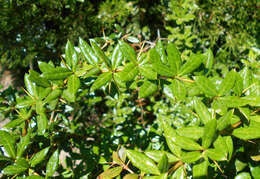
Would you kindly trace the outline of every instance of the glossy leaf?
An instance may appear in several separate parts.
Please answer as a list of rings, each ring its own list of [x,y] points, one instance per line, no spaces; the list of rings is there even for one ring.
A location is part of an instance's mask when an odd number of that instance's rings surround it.
[[[47,79],[50,80],[63,80],[65,79],[72,74],[72,72],[65,68],[61,67],[56,67],[56,68],[50,71],[42,73],[42,77]]]
[[[80,80],[76,75],[72,75],[68,78],[68,82],[67,84],[68,88],[67,88],[69,95],[70,93],[69,97],[71,98],[68,98],[70,102],[74,102],[76,99],[76,92],[77,94],[79,87],[80,89]]]
[[[204,159],[203,161],[199,163],[194,165],[192,169],[192,174],[194,175],[191,175],[195,178],[202,179],[207,179],[208,177],[208,167],[209,163],[208,160]]]
[[[53,100],[57,99],[62,93],[62,91],[60,89],[56,88],[57,89],[52,90],[44,100],[43,103],[48,103],[52,101]]]
[[[139,72],[140,70],[141,75],[150,80],[156,80],[157,78],[157,72],[155,72],[151,65],[144,65],[139,67]]]
[[[56,68],[53,67],[53,66],[45,62],[39,61],[38,62],[38,66],[40,70],[43,74],[45,72],[51,71]]]
[[[194,151],[196,152],[189,152],[183,153],[181,157],[181,161],[185,163],[189,163],[187,164],[195,162],[201,158],[202,154],[200,152]]]
[[[20,140],[18,144],[17,145],[17,157],[21,157],[27,148],[31,141],[30,142],[30,138],[31,136],[29,132],[26,136],[20,137]]]
[[[187,137],[192,139],[197,140],[203,136],[204,129],[202,128],[204,127],[199,127],[196,126],[192,127],[185,127],[177,129],[176,130],[177,134],[181,136]]]
[[[130,81],[134,79],[138,73],[138,69],[136,65],[133,63],[128,63],[125,67],[122,72],[119,73],[120,77],[120,79],[124,82]]]
[[[184,64],[182,65],[179,73],[177,74],[180,76],[182,76],[190,73],[197,69],[201,64],[202,62],[202,57],[199,55],[192,55],[188,61]]]
[[[15,146],[16,142],[15,138],[10,134],[8,132],[0,130],[0,144],[3,145],[4,148],[6,152],[10,157],[15,158],[16,158],[16,150]]]
[[[236,72],[232,71],[231,71],[229,72],[228,72],[224,79],[222,81],[219,87],[218,94],[220,96],[222,96],[226,94],[230,93],[230,91],[234,85],[236,78]]]
[[[67,43],[65,49],[65,55],[66,63],[71,67],[72,71],[74,71],[75,73],[76,67],[77,63],[78,65],[78,59],[79,61],[77,53],[70,41],[67,41]]]
[[[233,153],[233,141],[231,136],[225,136],[224,138],[224,142],[225,141],[228,152],[228,156],[229,155],[228,157],[230,161]]]
[[[231,121],[233,114],[233,110],[228,111],[224,116],[223,116],[217,120],[217,128],[220,132],[221,131],[230,126],[231,125]]]
[[[204,133],[202,139],[202,145],[205,149],[209,147],[210,147],[211,143],[212,144],[216,131],[217,124],[216,119],[212,119],[206,123],[204,129]]]
[[[212,118],[211,115],[208,110],[204,103],[198,99],[194,99],[194,107],[196,112],[204,125],[205,124],[210,121],[211,121]]]
[[[144,98],[150,96],[155,93],[157,89],[157,85],[147,80],[145,80],[143,84],[141,86],[139,90],[138,96],[140,97],[138,98]]]
[[[235,129],[232,134],[234,136],[243,140],[247,140],[260,138],[260,128],[256,127],[241,127],[236,129]]]
[[[133,165],[142,171],[146,173],[151,174],[159,175],[160,173],[160,171],[159,170],[155,164],[152,160],[142,153],[137,151],[131,150],[127,150],[127,155],[130,161],[131,161]]]
[[[211,49],[208,49],[206,53],[205,54],[206,57],[204,63],[206,68],[208,72],[207,73],[209,73],[209,72],[212,68],[213,66],[214,58],[213,53]]]
[[[196,76],[195,78],[195,82],[198,87],[206,96],[213,97],[218,95],[215,85],[207,78],[204,76]]]
[[[41,135],[43,135],[47,129],[48,127],[48,120],[45,114],[41,113],[43,114],[38,115],[37,117],[37,121],[38,133]]]
[[[114,48],[112,55],[112,69],[115,69],[121,65],[121,64],[124,59],[123,53],[122,53],[120,49],[119,44]]]
[[[167,60],[164,46],[163,45],[161,40],[158,40],[155,48],[158,53],[159,54],[161,58],[161,62],[165,64],[167,63]]]
[[[40,76],[40,74],[33,70],[29,70],[29,79],[35,83],[39,86],[45,87],[49,87],[51,86],[47,79],[44,78]]]
[[[133,64],[136,64],[137,61],[136,56],[135,50],[129,45],[125,42],[123,41],[119,41],[119,44],[120,50],[123,55],[126,59],[131,61]]]
[[[251,179],[251,177],[249,173],[247,172],[243,172],[241,173],[236,176],[235,175],[235,179]]]
[[[97,57],[92,49],[88,43],[83,40],[84,39],[79,38],[79,47],[81,51],[81,52],[85,58],[88,63],[94,65],[96,65],[97,66],[99,62],[98,57]]]
[[[226,156],[225,155],[222,151],[215,149],[207,149],[205,152],[208,157],[213,160],[219,161],[223,161],[227,160]]]
[[[166,173],[168,169],[168,158],[166,154],[163,154],[161,158],[158,163],[158,168],[160,171],[160,173]]]
[[[175,75],[176,74],[179,72],[179,71],[182,60],[181,59],[181,55],[177,48],[173,43],[169,43],[167,46],[168,64]]]
[[[37,93],[36,84],[30,80],[29,75],[30,74],[25,74],[24,78],[24,82],[26,87],[26,89],[29,93],[31,96],[36,97],[37,95]]]
[[[178,158],[172,154],[168,152],[157,150],[148,150],[150,151],[146,151],[145,153],[148,157],[152,159],[156,162],[159,162],[161,158],[162,158],[165,153],[166,155],[169,163],[173,163],[179,161],[179,158]]]
[[[38,152],[31,158],[30,163],[31,167],[34,167],[38,164],[44,160],[49,150],[49,147],[47,147]]]
[[[49,160],[46,167],[46,176],[53,176],[53,175],[57,169],[59,164],[59,153],[58,148],[52,155]]]
[[[23,166],[15,165],[9,165],[2,170],[3,174],[8,175],[17,175],[22,173],[27,170],[27,168]]]
[[[220,97],[216,100],[218,101],[223,105],[227,107],[232,107],[234,108],[247,105],[248,103],[248,99],[244,99],[236,96],[227,96],[225,97]]]
[[[98,77],[95,81],[91,87],[91,91],[95,91],[95,90],[100,88],[109,82],[112,78],[112,73],[110,72],[107,72],[103,73],[100,75]]]
[[[120,175],[120,174],[123,169],[123,167],[119,166],[117,167],[111,168],[107,170],[100,174],[98,178],[101,179],[110,179],[115,177],[119,175]]]

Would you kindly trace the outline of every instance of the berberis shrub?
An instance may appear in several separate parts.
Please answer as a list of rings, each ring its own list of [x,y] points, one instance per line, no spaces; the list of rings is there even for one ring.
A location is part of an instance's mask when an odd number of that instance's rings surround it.
[[[64,57],[57,67],[51,62],[38,62],[39,71],[30,70],[24,77],[25,88],[24,95],[15,95],[13,103],[2,103],[1,108],[4,116],[10,120],[0,132],[0,143],[1,147],[0,162],[0,168],[4,178],[122,178],[126,179],[149,178],[179,178],[260,178],[260,169],[259,165],[260,157],[260,117],[259,113],[260,99],[260,83],[259,62],[252,58],[243,61],[244,65],[239,69],[229,69],[225,72],[214,69],[214,57],[210,48],[203,53],[192,53],[184,58],[173,43],[158,40],[156,45],[147,41],[141,42],[140,49],[134,49],[127,42],[120,40],[113,48],[112,54],[103,50],[95,40],[91,39],[90,44],[80,38],[79,45],[75,48],[68,40]],[[8,100],[2,97],[2,101]]]

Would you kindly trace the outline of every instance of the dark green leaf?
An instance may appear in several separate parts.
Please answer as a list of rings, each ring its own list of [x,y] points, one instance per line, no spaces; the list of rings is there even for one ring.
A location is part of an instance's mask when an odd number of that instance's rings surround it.
[[[61,90],[57,88],[53,90],[49,93],[49,95],[44,99],[43,103],[47,103],[51,102],[51,101],[56,99],[62,94],[62,90]]]
[[[24,82],[26,87],[26,89],[29,93],[31,96],[36,97],[37,95],[37,93],[36,84],[30,80],[29,75],[30,74],[25,74],[24,78]]]
[[[34,82],[39,86],[45,87],[49,87],[51,86],[47,79],[44,78],[40,76],[40,74],[33,70],[29,70],[30,76],[29,74],[29,79]]]
[[[68,82],[67,84],[68,88],[64,91],[64,97],[70,102],[75,102],[76,98],[76,94],[78,90],[80,87],[80,80],[76,75],[72,75],[68,78]]]
[[[157,167],[153,161],[145,155],[142,153],[137,151],[131,150],[127,150],[127,155],[130,161],[131,161],[133,165],[142,171],[146,173],[151,174],[159,175],[160,173],[159,169]]]
[[[112,67],[113,71],[115,69],[121,65],[121,63],[124,59],[123,55],[120,49],[119,44],[114,48],[112,55]]]
[[[3,174],[8,175],[17,175],[22,173],[23,172],[27,170],[27,168],[22,166],[16,165],[10,165],[6,167],[2,170]]]
[[[43,78],[51,80],[63,80],[72,74],[74,72],[72,72],[65,68],[61,67],[56,67],[56,68],[50,71],[46,72],[45,71],[42,75]]]
[[[99,62],[98,57],[97,57],[92,49],[87,42],[86,43],[83,39],[79,38],[79,45],[81,52],[85,58],[88,63],[94,65],[96,65],[97,66]]]
[[[6,152],[10,157],[15,158],[16,158],[16,151],[15,146],[16,142],[14,137],[12,135],[5,131],[0,130],[0,144],[2,144],[3,145]]]
[[[20,137],[20,140],[18,144],[17,145],[17,157],[21,157],[22,156],[24,152],[27,148],[30,143],[30,136],[31,136],[29,132],[26,136]]]
[[[31,166],[34,167],[42,161],[44,160],[49,150],[49,147],[45,147],[47,148],[43,149],[37,153],[31,158],[30,163]]]
[[[78,58],[77,53],[70,41],[68,39],[65,49],[65,55],[66,63],[71,67],[72,71],[76,72],[75,71],[76,69],[76,65],[78,64]]]
[[[48,120],[45,114],[43,113],[39,114],[37,117],[37,121],[38,133],[41,135],[43,135],[47,129],[48,127]]]

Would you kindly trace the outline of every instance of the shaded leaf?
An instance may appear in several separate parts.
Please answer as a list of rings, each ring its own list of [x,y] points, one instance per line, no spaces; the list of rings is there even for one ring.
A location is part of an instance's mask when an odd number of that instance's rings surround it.
[[[16,142],[14,137],[12,135],[5,131],[0,130],[0,144],[3,145],[6,152],[10,157],[15,158],[16,158],[16,151],[15,146]]]
[[[44,160],[49,150],[49,147],[47,147],[38,152],[31,158],[30,163],[31,166],[34,167],[38,164]]]

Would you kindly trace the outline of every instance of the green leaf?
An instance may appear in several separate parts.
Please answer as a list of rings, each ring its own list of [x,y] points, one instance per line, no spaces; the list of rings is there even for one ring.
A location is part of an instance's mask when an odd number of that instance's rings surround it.
[[[47,147],[38,152],[31,158],[30,163],[31,167],[34,167],[38,164],[44,160],[49,150],[49,147]]]
[[[59,164],[59,153],[58,148],[52,155],[49,160],[46,167],[46,176],[53,176],[53,175],[57,169]]]
[[[43,179],[45,178],[40,176],[34,175],[30,176],[25,177],[25,179]]]
[[[236,171],[237,173],[241,171],[246,167],[248,166],[248,164],[237,159],[236,158],[235,163]]]
[[[68,79],[68,84],[67,82],[68,89],[67,87],[66,92],[64,91],[65,92],[64,95],[65,93],[64,97],[70,102],[75,102],[76,98],[76,94],[78,90],[80,87],[80,79],[75,75],[71,75]]]
[[[35,100],[31,99],[32,98],[26,98],[28,99],[24,99],[20,101],[18,101],[15,107],[18,108],[24,108],[29,107],[35,104]]]
[[[260,96],[244,96],[246,97],[242,97],[241,99],[246,101],[248,105],[249,104],[251,106],[255,106],[260,107]]]
[[[167,179],[168,177],[167,178],[168,174],[169,173],[165,173],[163,174],[162,174],[158,176],[146,176],[141,179]]]
[[[150,80],[156,80],[157,78],[157,72],[155,72],[151,65],[147,64],[139,67],[139,72],[140,70],[141,75]]]
[[[145,80],[143,84],[141,86],[139,90],[138,96],[140,97],[138,98],[144,98],[150,96],[155,93],[157,89],[157,85],[147,80]]]
[[[207,78],[204,76],[196,76],[195,78],[195,82],[198,87],[205,95],[210,97],[214,97],[218,95],[215,85]]]
[[[202,127],[192,126],[194,127],[185,127],[177,129],[176,130],[177,134],[181,136],[187,137],[192,139],[197,140],[203,136],[204,128]]]
[[[163,154],[160,160],[159,159],[158,168],[160,171],[160,173],[166,173],[168,169],[168,158],[166,154]]]
[[[52,90],[44,100],[43,103],[45,103],[43,104],[48,103],[58,98],[60,98],[58,97],[62,94],[62,90],[61,90],[57,88],[53,90]]]
[[[45,62],[39,61],[38,62],[38,66],[40,70],[42,73],[46,72],[51,71],[56,68],[51,65]]]
[[[112,56],[112,68],[113,70],[120,66],[121,64],[124,59],[123,53],[121,52],[119,44],[117,44],[113,51]]]
[[[194,165],[192,170],[193,178],[203,179],[207,179],[208,177],[207,178],[208,174],[208,167],[209,163],[207,159],[204,159],[203,161],[199,163]]]
[[[91,87],[90,91],[96,91],[94,90],[99,89],[106,84],[112,79],[112,72],[105,72],[100,75],[98,77],[94,82],[92,86]]]
[[[30,80],[29,75],[30,74],[25,74],[24,78],[24,82],[27,90],[31,96],[36,97],[37,95],[37,93],[36,84]]]
[[[187,178],[186,175],[186,168],[185,170],[184,166],[182,166],[178,168],[174,173],[171,178],[172,179],[186,179]]]
[[[146,173],[151,174],[159,175],[160,173],[159,169],[157,167],[153,161],[145,155],[142,153],[137,151],[131,150],[127,150],[127,155],[129,159],[135,167],[136,167],[142,171]]]
[[[23,166],[15,165],[10,165],[6,167],[2,170],[3,174],[8,175],[17,175],[22,173],[27,170],[27,168]]]
[[[90,43],[92,47],[92,48],[94,51],[96,55],[99,59],[99,60],[104,62],[107,68],[107,69],[111,69],[111,63],[108,57],[104,54],[102,50],[98,45],[94,39],[90,39]]]
[[[207,149],[205,152],[208,157],[213,160],[219,161],[223,161],[227,160],[225,153],[224,155],[223,152],[218,150],[219,149]]]
[[[174,79],[171,84],[170,87],[173,94],[177,100],[183,100],[185,99],[187,94],[185,86],[182,82],[176,79]]]
[[[70,71],[66,68],[61,67],[57,67],[55,68],[50,71],[42,73],[42,77],[49,80],[63,80],[65,79],[73,73],[73,72]]]
[[[83,40],[84,39],[79,38],[79,47],[81,51],[81,52],[85,58],[88,63],[93,65],[97,66],[99,62],[98,58],[95,54],[95,53],[89,45],[88,43]]]
[[[234,73],[236,74],[234,87],[233,88],[234,92],[237,96],[241,96],[243,91],[243,80],[239,74],[238,73]]]
[[[154,48],[149,51],[149,57],[150,61],[152,64],[153,69],[159,74],[166,77],[171,77],[175,75],[171,69],[166,65],[162,63],[160,58],[161,58],[157,51]]]
[[[18,144],[17,145],[17,157],[21,157],[22,156],[24,152],[27,148],[30,143],[30,135],[31,137],[30,133],[27,133],[27,135],[22,137],[20,137],[20,140]]]
[[[178,50],[174,44],[173,43],[169,43],[167,46],[168,63],[168,64],[175,75],[176,74],[179,72],[180,66],[182,61],[180,52]]]
[[[203,123],[204,124],[205,124],[210,121],[211,121],[212,118],[210,112],[209,113],[208,109],[203,102],[202,103],[199,99],[195,98],[193,102],[194,102],[194,107],[196,112]]]
[[[234,85],[236,78],[236,72],[232,71],[228,72],[224,79],[222,81],[219,87],[218,94],[218,96],[222,96],[230,93],[230,91]]]
[[[48,127],[48,120],[45,114],[43,113],[42,113],[38,115],[37,118],[37,123],[38,133],[41,135],[43,135],[47,129]]]
[[[163,45],[161,40],[158,40],[155,48],[159,55],[160,55],[161,61],[162,63],[166,64],[167,62],[166,56],[165,49]]]
[[[200,152],[194,151],[196,152],[183,152],[181,157],[181,161],[185,163],[189,163],[187,164],[195,162],[201,158],[202,154]]]
[[[231,110],[229,111],[223,116],[217,120],[217,129],[218,131],[222,131],[223,130],[231,125],[231,121],[233,114],[234,110]]]
[[[259,165],[257,166],[250,166],[251,176],[252,174],[253,178],[258,179],[260,178],[260,166]]]
[[[243,172],[235,176],[235,179],[251,179],[251,177],[249,173],[247,172]]]
[[[213,141],[216,131],[217,124],[216,119],[212,119],[206,123],[204,129],[204,133],[202,139],[202,145],[205,149],[209,147],[210,147],[210,146]]]
[[[15,139],[12,135],[5,131],[0,130],[0,144],[3,145],[4,148],[7,154],[12,158],[16,158],[16,152],[15,145],[16,143]]]
[[[130,81],[134,79],[138,73],[138,67],[133,63],[130,63],[126,64],[123,70],[124,71],[119,72],[120,79],[124,82]]]
[[[34,82],[39,86],[45,87],[49,87],[51,86],[47,79],[44,78],[40,76],[40,74],[33,70],[29,70],[29,79]]]
[[[201,55],[191,55],[190,59],[183,65],[182,65],[179,73],[177,74],[180,76],[184,76],[182,75],[188,74],[192,72],[200,66],[202,62],[202,58]]]
[[[206,73],[208,74],[210,70],[211,70],[213,66],[214,58],[213,53],[211,49],[210,50],[209,48],[205,54],[206,57],[204,63],[206,68],[208,72]]]
[[[136,174],[133,173],[125,175],[123,179],[138,179],[140,177]]]
[[[20,118],[19,119],[15,119],[4,125],[4,129],[5,128],[9,129],[14,128],[18,126],[26,120],[27,119]]]
[[[260,128],[256,127],[241,127],[236,129],[235,129],[232,134],[234,136],[243,140],[257,139],[260,138]]]
[[[117,167],[111,168],[107,170],[100,174],[98,178],[103,179],[110,179],[115,177],[119,175],[120,175],[120,174],[123,169],[123,167],[119,166]]]
[[[227,107],[234,108],[247,105],[248,103],[248,99],[241,98],[236,96],[224,96],[226,97],[221,97],[217,98],[217,101],[223,105]]]
[[[168,159],[169,164],[170,163],[173,163],[178,161],[181,160],[172,154],[168,152],[157,150],[151,150],[149,151],[145,151],[145,153],[148,157],[152,159],[156,162],[159,162],[163,155],[166,154]]]
[[[72,71],[74,71],[75,72],[77,64],[78,64],[78,59],[79,61],[76,50],[75,51],[74,47],[68,39],[65,49],[65,55],[66,63],[71,67]]]
[[[129,60],[134,64],[136,64],[137,63],[135,50],[129,45],[125,42],[120,40],[119,43],[120,50],[124,57],[128,60]]]
[[[227,147],[229,160],[231,160],[231,159],[233,152],[233,144],[232,137],[230,136],[227,136],[223,137]]]
[[[0,161],[4,161],[11,162],[13,160],[11,158],[4,156],[1,154],[0,155]]]
[[[220,134],[213,144],[215,149],[222,152],[222,154],[226,156],[226,159],[229,151],[228,150],[228,146],[227,148],[226,142],[222,136]]]

